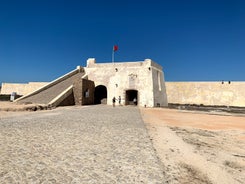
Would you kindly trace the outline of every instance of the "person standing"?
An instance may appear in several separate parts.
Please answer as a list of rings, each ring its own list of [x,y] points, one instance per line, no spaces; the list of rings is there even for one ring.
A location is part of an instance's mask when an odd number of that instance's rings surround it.
[[[118,99],[119,105],[120,107],[121,104],[121,97],[120,95]]]
[[[137,105],[137,99],[135,97],[133,100],[134,105]]]
[[[113,104],[113,107],[115,107],[116,98],[114,96],[112,100]]]

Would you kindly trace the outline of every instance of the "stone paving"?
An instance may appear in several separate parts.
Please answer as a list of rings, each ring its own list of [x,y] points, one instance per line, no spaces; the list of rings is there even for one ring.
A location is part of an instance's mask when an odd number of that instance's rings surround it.
[[[141,117],[138,107],[115,107],[99,105],[98,106],[78,107],[63,107],[48,111],[31,112],[21,116],[0,118],[0,183],[87,183],[165,183],[163,166],[156,155],[151,141]]]

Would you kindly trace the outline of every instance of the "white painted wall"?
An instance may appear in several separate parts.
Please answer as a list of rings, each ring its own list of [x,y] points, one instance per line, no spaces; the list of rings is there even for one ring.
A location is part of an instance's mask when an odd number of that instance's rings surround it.
[[[167,105],[167,101],[162,69],[150,59],[146,59],[145,61],[136,62],[106,63],[96,63],[95,59],[89,59],[87,62],[87,67],[84,68],[89,80],[95,81],[95,86],[102,85],[106,86],[108,94],[107,95],[107,104],[112,104],[112,98],[115,96],[117,99],[120,95],[122,99],[122,104],[125,104],[125,96],[126,90],[138,90],[138,105],[143,107],[144,106],[151,107],[156,106],[156,102],[160,103],[162,107]],[[156,74],[156,69],[161,72],[161,77],[160,81],[163,90],[160,91],[154,86],[158,84],[153,78]],[[155,91],[156,93],[154,97]]]

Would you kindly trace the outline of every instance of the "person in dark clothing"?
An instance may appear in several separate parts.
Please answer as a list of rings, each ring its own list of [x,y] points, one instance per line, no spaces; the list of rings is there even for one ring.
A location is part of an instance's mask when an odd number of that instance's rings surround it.
[[[120,95],[118,99],[119,105],[121,105],[121,97]]]
[[[116,98],[114,96],[112,100],[113,104],[113,107],[115,107]]]

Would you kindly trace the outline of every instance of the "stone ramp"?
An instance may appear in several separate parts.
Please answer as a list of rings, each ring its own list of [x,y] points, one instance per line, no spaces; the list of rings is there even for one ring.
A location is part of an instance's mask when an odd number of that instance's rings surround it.
[[[0,122],[0,143],[1,147],[0,156],[0,183],[89,183],[94,184],[101,183],[126,183],[152,183],[156,184],[165,183],[164,171],[155,151],[145,126],[143,122],[138,108],[134,107],[115,107],[103,105],[96,105],[94,106],[70,106],[57,108],[51,111],[40,111],[21,116],[2,119]]]
[[[61,77],[51,82],[45,86],[35,91],[16,100],[16,102],[21,103],[27,103],[44,104],[48,104],[56,106],[59,104],[56,102],[60,102],[59,98],[63,98],[67,96],[66,94],[62,94],[66,91],[71,92],[71,90],[69,90],[73,84],[75,80],[82,77],[85,73],[83,69],[79,68],[76,69]]]

